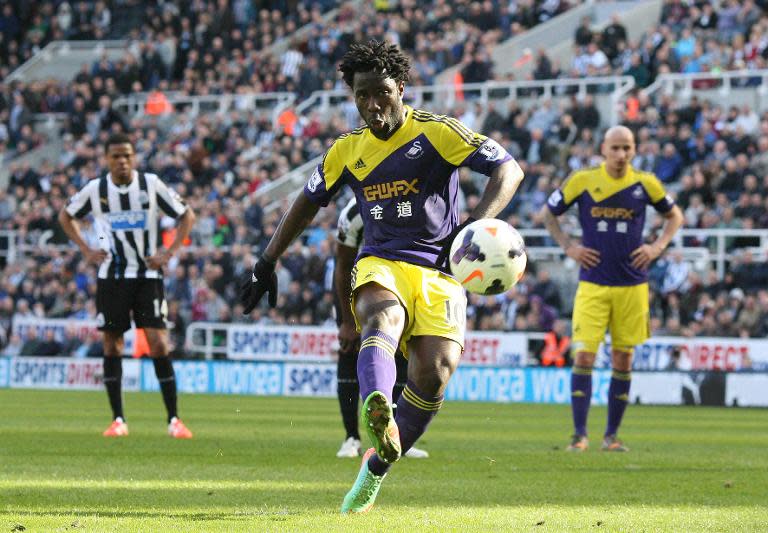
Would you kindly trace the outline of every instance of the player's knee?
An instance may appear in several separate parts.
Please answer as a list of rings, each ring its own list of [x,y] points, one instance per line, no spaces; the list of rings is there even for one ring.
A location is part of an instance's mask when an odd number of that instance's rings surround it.
[[[167,341],[161,338],[150,344],[149,355],[153,358],[166,357],[169,351]]]
[[[577,349],[573,358],[575,366],[592,368],[594,365],[596,354],[597,347],[593,348],[591,352],[586,346],[583,346]]]
[[[633,348],[631,347],[615,346],[612,351],[612,368],[621,372],[629,372],[632,366]]]
[[[122,355],[124,348],[124,342],[121,334],[119,337],[118,335],[105,333],[103,341],[104,354],[108,357],[118,357]]]
[[[417,385],[423,394],[434,397],[443,394],[445,388],[454,370],[454,366],[449,357],[436,357],[431,360],[431,364],[419,365],[418,373],[416,381]]]
[[[380,306],[371,310],[367,315],[363,317],[364,331],[377,330],[389,332],[394,331],[402,331],[405,323],[405,311],[397,302],[396,304],[387,306]]]

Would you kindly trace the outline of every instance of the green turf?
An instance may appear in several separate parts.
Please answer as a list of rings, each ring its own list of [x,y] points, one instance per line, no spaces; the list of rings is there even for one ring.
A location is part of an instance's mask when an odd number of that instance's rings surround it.
[[[343,436],[336,403],[328,398],[320,400],[223,396],[181,396],[182,415],[197,437],[191,441],[175,441],[166,436],[160,394],[126,394],[126,406],[131,436],[113,441],[99,435],[108,423],[106,396],[102,393],[0,390],[0,531],[82,531],[460,531],[768,531],[768,410],[629,407],[622,435],[633,450],[627,454],[599,453],[597,438],[589,452],[576,455],[563,452],[569,432],[569,408],[562,406],[447,403],[422,443],[433,456],[427,460],[401,460],[386,479],[374,509],[364,516],[340,516],[337,509],[356,476],[359,461],[334,457]],[[602,434],[605,409],[593,409],[590,427],[595,436]]]

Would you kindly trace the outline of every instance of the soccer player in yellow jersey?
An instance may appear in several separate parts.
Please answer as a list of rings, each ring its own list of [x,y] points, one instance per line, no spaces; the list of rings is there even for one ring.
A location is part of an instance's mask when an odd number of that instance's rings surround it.
[[[366,512],[373,504],[387,471],[420,437],[442,405],[444,390],[460,359],[463,350],[466,299],[462,285],[451,276],[445,262],[451,242],[463,224],[459,224],[458,193],[458,167],[466,166],[490,176],[484,192],[469,220],[497,215],[509,202],[523,177],[520,167],[498,143],[472,131],[457,120],[413,109],[402,102],[410,65],[408,58],[395,46],[374,42],[352,45],[339,66],[366,126],[340,136],[329,149],[284,217],[254,268],[252,276],[241,285],[241,299],[248,314],[267,291],[272,306],[276,301],[275,261],[315,216],[320,206],[326,206],[343,184],[352,188],[363,220],[363,240],[352,277],[351,308],[361,339],[356,372],[363,400],[362,421],[375,447],[367,450],[355,484],[343,500],[341,512]],[[409,360],[408,380],[393,414],[392,391],[396,376],[395,354],[399,346]]]
[[[649,338],[649,314],[648,267],[666,248],[683,221],[683,215],[654,174],[637,171],[629,164],[635,154],[635,141],[632,133],[627,127],[617,126],[607,130],[601,149],[605,162],[597,167],[576,171],[549,198],[543,210],[546,227],[566,253],[580,265],[580,278],[573,309],[572,344],[575,355],[571,381],[573,422],[575,429],[568,451],[584,451],[588,448],[587,431],[587,417],[592,395],[592,370],[598,348],[608,330],[611,336],[611,359],[613,371],[608,392],[608,418],[602,449],[608,451],[629,451],[617,437],[617,432],[629,398],[633,347]],[[642,235],[647,204],[652,206],[666,218],[662,234],[651,244],[644,244]],[[572,241],[561,229],[557,217],[565,212],[573,203],[577,203],[582,233],[582,243]]]

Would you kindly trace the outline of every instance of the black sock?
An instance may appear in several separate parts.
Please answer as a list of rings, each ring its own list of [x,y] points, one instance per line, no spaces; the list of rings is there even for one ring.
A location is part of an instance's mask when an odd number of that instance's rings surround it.
[[[118,356],[116,357],[104,357],[103,364],[103,380],[108,396],[114,419],[119,417],[125,420],[123,410],[121,390],[122,372],[122,358]]]
[[[345,354],[339,353],[339,357],[337,365],[337,394],[343,423],[346,433],[347,438],[352,437],[359,440],[360,438],[358,424],[359,388],[356,366],[357,358],[357,354]]]
[[[408,378],[407,372],[408,366],[408,361],[398,349],[395,359],[397,372],[395,385],[394,385],[392,394],[393,404],[396,404],[406,385]]]
[[[177,417],[177,390],[174,371],[170,357],[157,357],[153,359],[156,376],[159,382],[163,398],[168,414],[168,421],[170,422],[172,418]]]
[[[404,382],[397,381],[394,386],[392,395],[393,401],[393,405],[395,405],[402,393],[405,387],[406,383]]]

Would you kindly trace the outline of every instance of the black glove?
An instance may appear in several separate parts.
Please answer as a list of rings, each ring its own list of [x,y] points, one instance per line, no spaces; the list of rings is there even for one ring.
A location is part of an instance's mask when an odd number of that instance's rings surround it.
[[[268,299],[270,307],[275,308],[277,300],[277,279],[275,271],[276,264],[266,259],[262,255],[254,266],[251,274],[246,274],[241,281],[239,296],[240,302],[244,306],[243,315],[249,315],[259,302],[265,293],[269,292]]]
[[[435,266],[438,268],[446,268],[450,273],[449,258],[451,246],[458,233],[468,225],[477,220],[469,216],[463,223],[456,226],[449,236],[442,241],[442,248],[435,261]]]

